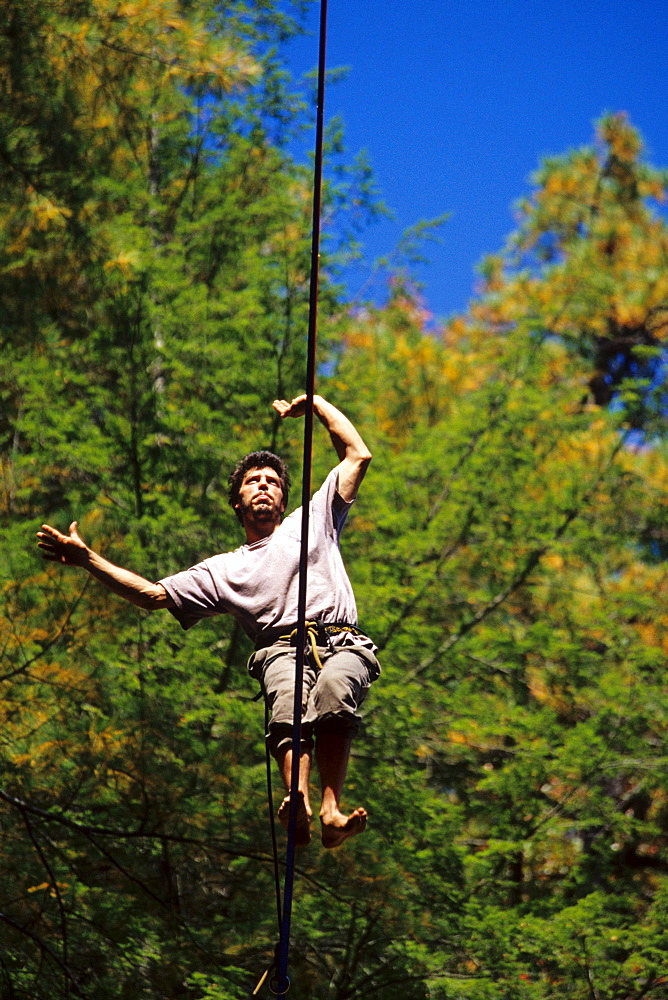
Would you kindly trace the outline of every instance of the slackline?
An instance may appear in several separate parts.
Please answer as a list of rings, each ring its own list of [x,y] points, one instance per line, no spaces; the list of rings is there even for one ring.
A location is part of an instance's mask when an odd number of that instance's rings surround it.
[[[318,65],[311,254],[306,384],[306,400],[303,454],[301,540],[299,569],[298,624],[295,652],[295,674],[289,815],[280,935],[276,953],[278,970],[276,978],[270,981],[270,987],[275,996],[284,998],[289,988],[288,965],[295,862],[295,838],[298,798],[304,653],[306,641],[306,612],[309,511],[311,483],[314,391],[315,387],[317,318],[323,151],[327,7],[327,0],[320,0],[319,52]]]

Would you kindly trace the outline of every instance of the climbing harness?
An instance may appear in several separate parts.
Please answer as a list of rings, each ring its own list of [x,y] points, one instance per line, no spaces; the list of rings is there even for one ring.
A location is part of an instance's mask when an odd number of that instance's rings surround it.
[[[307,620],[305,624],[305,640],[304,655],[310,654],[318,669],[322,669],[323,665],[320,658],[318,647],[324,647],[333,652],[334,648],[331,642],[331,637],[344,633],[348,633],[358,637],[366,637],[364,631],[357,626],[346,622],[325,623],[315,620]],[[278,644],[288,644],[292,646],[296,646],[299,634],[299,625],[282,627],[263,631],[255,642],[256,651]]]

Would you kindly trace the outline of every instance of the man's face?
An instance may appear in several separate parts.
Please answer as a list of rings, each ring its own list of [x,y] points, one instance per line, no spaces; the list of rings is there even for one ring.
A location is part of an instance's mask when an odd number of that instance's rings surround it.
[[[270,467],[249,470],[244,476],[242,483],[239,489],[239,500],[236,506],[244,520],[249,519],[255,522],[278,524],[284,511],[283,494],[280,477],[276,471]]]

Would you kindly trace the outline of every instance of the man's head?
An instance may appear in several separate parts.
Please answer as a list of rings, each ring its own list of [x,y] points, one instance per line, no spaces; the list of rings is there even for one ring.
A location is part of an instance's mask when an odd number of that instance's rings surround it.
[[[249,454],[239,461],[228,479],[228,490],[229,501],[240,522],[244,525],[244,519],[249,517],[258,522],[279,522],[288,502],[290,483],[290,476],[286,465],[280,457],[269,451],[258,451]]]

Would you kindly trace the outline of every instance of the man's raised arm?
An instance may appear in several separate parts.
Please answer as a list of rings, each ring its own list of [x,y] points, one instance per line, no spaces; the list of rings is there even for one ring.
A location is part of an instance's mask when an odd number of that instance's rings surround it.
[[[343,413],[321,396],[314,395],[314,411],[329,433],[334,447],[340,460],[338,468],[338,491],[344,500],[349,501],[354,500],[372,457],[371,453],[352,423]],[[283,417],[304,415],[306,396],[301,394],[290,402],[283,400],[274,400],[273,407]]]
[[[162,608],[168,609],[175,607],[173,600],[161,584],[155,584],[132,572],[116,566],[88,547],[77,531],[78,521],[70,524],[69,535],[65,535],[49,525],[42,525],[42,530],[37,533],[38,543],[42,556],[47,560],[67,565],[80,566],[106,586],[111,591],[138,607],[150,611]]]

